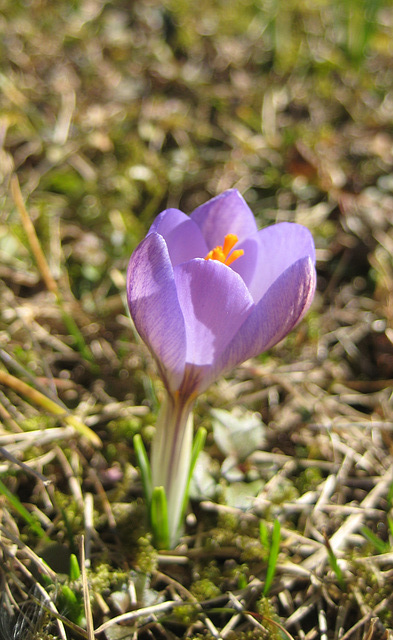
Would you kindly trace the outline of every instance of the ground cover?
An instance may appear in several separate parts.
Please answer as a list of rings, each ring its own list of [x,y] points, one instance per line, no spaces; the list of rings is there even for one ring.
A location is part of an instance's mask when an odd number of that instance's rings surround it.
[[[393,200],[392,3],[387,1],[243,2],[104,2],[96,0],[0,2],[0,131],[0,361],[0,637],[125,638],[387,638],[392,636],[393,366]],[[312,231],[317,249],[318,288],[312,308],[296,330],[267,354],[245,363],[205,392],[196,406],[195,424],[208,430],[207,444],[196,469],[184,537],[175,549],[157,551],[152,544],[132,439],[139,432],[148,448],[163,391],[154,362],[132,328],[125,304],[125,275],[129,257],[158,213],[170,205],[188,213],[212,196],[234,186],[242,192],[261,227],[278,221],[299,221]]]

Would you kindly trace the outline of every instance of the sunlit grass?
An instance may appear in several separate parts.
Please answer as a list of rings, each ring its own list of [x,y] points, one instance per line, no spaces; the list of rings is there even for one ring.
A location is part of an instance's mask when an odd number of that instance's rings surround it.
[[[393,350],[391,209],[393,188],[391,85],[393,8],[391,1],[235,1],[113,3],[89,2],[4,2],[1,8],[0,77],[0,351],[0,590],[8,595],[1,603],[0,633],[8,639],[14,619],[27,636],[63,638],[81,637],[89,591],[95,629],[123,631],[114,619],[124,614],[127,635],[146,637],[264,637],[258,623],[273,637],[321,636],[325,619],[329,637],[372,635],[371,618],[391,634],[392,459],[391,455]],[[263,357],[243,365],[200,397],[195,416],[196,428],[208,434],[190,488],[192,499],[180,547],[156,551],[148,528],[139,467],[143,458],[138,442],[149,448],[162,391],[153,361],[133,331],[124,305],[125,275],[129,257],[159,211],[170,206],[189,212],[213,195],[233,186],[241,190],[262,226],[285,219],[309,226],[317,242],[318,290],[313,309],[292,335]],[[42,628],[25,626],[15,605],[28,601],[35,583],[52,600]],[[80,575],[71,554],[78,553],[79,536],[84,535],[88,575]],[[18,175],[26,221],[11,189],[11,175]],[[240,441],[231,423],[249,428],[247,440]]]

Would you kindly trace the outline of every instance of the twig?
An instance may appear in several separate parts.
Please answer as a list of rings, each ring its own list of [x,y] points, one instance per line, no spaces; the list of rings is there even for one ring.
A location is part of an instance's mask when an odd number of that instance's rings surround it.
[[[328,638],[328,629],[326,613],[323,607],[322,599],[321,598],[318,602],[318,617],[320,636],[320,640],[327,640]]]
[[[170,612],[176,605],[180,605],[175,601],[169,601],[150,606],[141,608],[135,611],[127,612],[115,617],[99,626],[95,631],[95,635],[107,630],[112,626],[124,622],[128,622],[142,617],[154,615],[159,612]],[[181,603],[184,607],[184,603]]]
[[[0,532],[3,534],[4,538],[9,540],[15,545],[19,548],[24,551],[29,558],[39,569],[42,573],[48,575],[52,581],[56,581],[57,576],[55,572],[51,570],[49,566],[38,556],[34,552],[31,548],[21,541],[21,540],[18,536],[14,536],[10,531],[1,525],[0,526]],[[10,557],[15,558],[14,552],[11,553],[2,543],[2,539],[0,537],[0,544]]]
[[[393,464],[375,486],[369,493],[360,504],[362,511],[359,513],[350,515],[344,523],[333,535],[330,539],[330,545],[334,553],[339,551],[346,543],[350,534],[357,530],[367,516],[369,508],[374,507],[382,495],[387,492],[389,487],[393,480]],[[328,556],[327,550],[324,546],[316,552],[302,563],[305,568],[312,570],[318,567],[322,568]]]
[[[50,292],[58,295],[58,286],[52,275],[40,244],[33,224],[25,206],[17,176],[14,174],[11,179],[11,191],[16,206],[20,214],[22,222],[26,235],[39,270],[47,288]]]
[[[82,534],[80,542],[80,558],[83,593],[84,603],[86,622],[86,627],[88,638],[88,640],[95,640],[94,631],[94,626],[91,608],[89,591],[88,586],[86,570],[85,560],[84,537]]]
[[[309,599],[290,615],[290,617],[286,621],[284,626],[289,627],[296,624],[310,612],[314,607],[320,596],[315,592]]]
[[[43,597],[42,605],[49,607],[49,610],[56,616],[60,637],[61,635],[62,640],[67,640],[62,617],[58,613],[54,603],[49,597],[47,593],[40,583],[36,581],[33,575],[23,563],[8,549],[6,545],[3,545],[0,537],[0,545],[2,546],[3,550],[18,566],[20,571],[31,580],[32,580]],[[0,524],[0,531],[9,539],[20,548],[24,550],[27,554],[39,568],[43,573],[47,575],[55,582],[57,577],[55,573],[26,545],[2,526]]]
[[[16,377],[4,371],[0,370],[0,383],[5,385],[28,398],[29,401],[40,406],[46,410],[54,414],[62,417],[66,423],[70,424],[77,431],[82,435],[86,436],[95,446],[99,447],[103,446],[101,440],[97,434],[84,424],[76,417],[72,415],[64,408],[40,392]]]
[[[45,429],[41,429],[32,431],[0,435],[0,444],[12,446],[13,450],[20,448],[18,444],[20,442],[23,446],[21,448],[26,448],[36,444],[36,439],[42,445],[57,439],[66,439],[73,436],[75,433],[74,427],[68,426],[63,427],[54,427]]]
[[[32,475],[42,482],[46,486],[52,482],[52,481],[44,476],[39,472],[33,469],[23,462],[19,460],[5,449],[2,447],[0,447],[0,454],[5,458],[14,464],[15,464],[27,472],[27,473]]]
[[[80,484],[78,480],[78,474],[74,472],[74,470],[69,462],[62,449],[57,446],[56,451],[57,457],[63,469],[69,485],[70,490],[81,511],[85,510],[84,509],[84,502],[82,490]]]
[[[93,495],[89,492],[85,494],[84,511],[85,528],[86,538],[85,546],[84,548],[86,557],[85,561],[85,565],[90,568],[90,563],[91,543],[94,526],[93,523]]]

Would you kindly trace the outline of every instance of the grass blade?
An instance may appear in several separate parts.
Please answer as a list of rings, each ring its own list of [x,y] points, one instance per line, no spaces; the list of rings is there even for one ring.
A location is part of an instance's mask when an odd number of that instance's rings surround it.
[[[276,570],[278,556],[281,539],[281,529],[279,520],[276,519],[274,522],[273,527],[271,543],[266,574],[265,583],[263,593],[266,597],[268,595]]]
[[[155,543],[158,549],[168,549],[170,544],[169,525],[168,520],[167,501],[164,489],[163,487],[155,487],[153,490],[151,499],[150,512],[151,525],[154,536]]]
[[[141,476],[145,498],[149,506],[151,504],[152,496],[152,477],[150,463],[140,434],[136,434],[133,439],[134,448]]]
[[[29,525],[31,529],[35,533],[41,538],[47,537],[45,532],[38,521],[23,505],[15,495],[11,493],[11,492],[0,479],[0,492],[8,501],[17,512],[25,521]]]

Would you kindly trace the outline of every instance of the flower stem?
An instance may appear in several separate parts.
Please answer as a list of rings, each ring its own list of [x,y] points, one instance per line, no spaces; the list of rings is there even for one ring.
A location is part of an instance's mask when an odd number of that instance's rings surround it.
[[[181,397],[179,393],[168,395],[162,406],[157,420],[156,431],[152,444],[151,457],[152,487],[163,487],[167,501],[167,508],[170,546],[173,547],[177,542],[182,522],[183,506],[187,498],[192,454],[193,436],[193,419],[192,410],[194,399]]]

